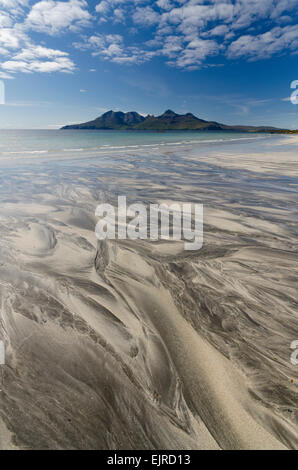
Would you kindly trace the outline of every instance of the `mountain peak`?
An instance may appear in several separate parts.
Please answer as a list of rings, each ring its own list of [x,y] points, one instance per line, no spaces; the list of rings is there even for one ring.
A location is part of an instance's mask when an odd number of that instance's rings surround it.
[[[177,114],[173,111],[169,109],[167,110],[162,114],[165,115],[177,116]]]
[[[124,114],[120,111],[116,112],[112,110],[110,110],[106,112],[101,116],[111,116],[119,114]]]

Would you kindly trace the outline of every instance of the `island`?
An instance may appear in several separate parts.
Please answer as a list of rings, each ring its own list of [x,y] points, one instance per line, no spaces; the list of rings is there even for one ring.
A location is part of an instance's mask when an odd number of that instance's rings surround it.
[[[228,131],[251,132],[287,132],[287,130],[268,126],[263,126],[227,125],[214,121],[208,121],[198,118],[193,113],[178,114],[171,110],[167,110],[162,114],[158,116],[150,115],[144,116],[134,111],[128,112],[114,111],[110,110],[93,120],[84,123],[62,126],[62,130],[76,129],[99,130],[124,130],[159,131],[159,132],[172,130],[177,131]]]

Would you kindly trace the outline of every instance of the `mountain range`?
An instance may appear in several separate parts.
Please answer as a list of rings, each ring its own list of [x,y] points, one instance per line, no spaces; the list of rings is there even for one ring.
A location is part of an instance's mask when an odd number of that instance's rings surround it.
[[[161,116],[148,115],[145,117],[134,111],[125,113],[120,111],[115,112],[111,110],[103,114],[97,118],[91,121],[79,124],[67,125],[61,128],[64,130],[73,129],[90,129],[113,130],[143,130],[160,131],[175,130],[220,131],[224,130],[229,131],[262,132],[278,130],[273,127],[259,126],[261,127],[237,125],[227,125],[213,121],[208,121],[201,119],[190,113],[184,114],[178,114],[170,110],[165,111]]]

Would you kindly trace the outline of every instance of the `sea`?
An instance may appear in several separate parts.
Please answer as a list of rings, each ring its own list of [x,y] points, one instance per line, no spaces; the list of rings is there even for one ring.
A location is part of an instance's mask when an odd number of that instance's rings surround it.
[[[69,130],[0,130],[0,160],[9,157],[44,157],[48,160],[58,155],[62,157],[80,156],[94,156],[109,152],[146,150],[169,147],[174,148],[197,145],[203,149],[212,148],[221,144],[226,145],[230,144],[234,145],[249,142],[260,142],[278,137],[268,134],[232,132],[210,132],[178,131],[159,132],[143,131]]]

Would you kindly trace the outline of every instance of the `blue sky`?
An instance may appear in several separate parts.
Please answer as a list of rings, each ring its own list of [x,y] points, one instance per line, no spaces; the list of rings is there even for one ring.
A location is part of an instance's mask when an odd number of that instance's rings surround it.
[[[289,86],[293,80],[298,80],[298,0],[109,0],[95,1],[76,0],[60,1],[0,0],[0,78],[5,84],[6,103],[0,105],[0,128],[55,128],[61,125],[92,119],[109,109],[158,114],[169,108],[181,113],[192,112],[201,118],[234,124],[270,124],[283,127],[298,128],[298,106],[293,105],[289,98],[292,91]]]

